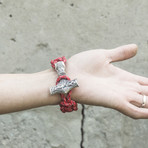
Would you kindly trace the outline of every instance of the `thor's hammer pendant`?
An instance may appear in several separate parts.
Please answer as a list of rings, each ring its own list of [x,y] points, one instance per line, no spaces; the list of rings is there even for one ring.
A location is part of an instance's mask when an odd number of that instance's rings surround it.
[[[77,79],[71,80],[61,79],[59,83],[55,86],[51,88],[50,89],[50,94],[52,95],[61,93],[59,94],[66,94],[72,89],[79,86],[78,85]],[[65,65],[63,61],[58,61],[60,62],[55,63],[55,69],[57,72],[59,76],[64,75],[66,75],[65,69]]]

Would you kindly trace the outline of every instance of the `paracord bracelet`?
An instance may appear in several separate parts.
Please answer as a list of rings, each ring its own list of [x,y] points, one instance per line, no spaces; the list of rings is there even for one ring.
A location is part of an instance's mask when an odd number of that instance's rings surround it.
[[[57,81],[56,82],[56,86],[55,86],[51,88],[50,87],[50,91],[51,95],[56,94],[58,94],[59,93],[62,99],[59,105],[60,105],[60,109],[63,113],[68,112],[76,111],[78,109],[77,107],[77,103],[75,101],[71,100],[71,98],[72,88],[77,87],[78,87],[77,79],[71,80],[70,79],[67,75],[66,77],[65,67],[66,61],[67,61],[65,57],[63,56],[64,57],[60,57],[54,60],[50,60],[52,61],[50,62],[52,67],[57,71],[58,75]]]

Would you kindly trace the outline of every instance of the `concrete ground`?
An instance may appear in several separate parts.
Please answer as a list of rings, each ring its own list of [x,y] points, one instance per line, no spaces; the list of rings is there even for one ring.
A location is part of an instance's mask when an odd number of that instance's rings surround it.
[[[135,43],[138,45],[139,49],[137,56],[124,62],[116,63],[116,65],[130,72],[148,77],[148,22],[148,0],[142,0],[87,0],[24,0],[0,0],[0,73],[32,73],[44,70],[50,68],[50,60],[56,57],[65,55],[67,58],[78,52],[93,49],[110,49],[124,44]],[[62,114],[59,110],[59,106],[51,106],[43,107],[21,112],[2,115],[0,117],[0,148],[86,148],[147,148],[148,142],[148,120],[134,120],[114,110],[101,107],[85,106],[84,111],[84,116],[81,112],[82,108],[79,104],[79,111],[69,114]],[[84,124],[80,122],[84,120]]]

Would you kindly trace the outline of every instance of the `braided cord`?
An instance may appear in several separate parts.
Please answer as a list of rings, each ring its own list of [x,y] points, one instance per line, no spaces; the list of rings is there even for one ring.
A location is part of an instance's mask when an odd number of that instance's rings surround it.
[[[70,90],[66,95],[64,94],[60,94],[60,95],[62,99],[59,105],[60,105],[60,109],[63,113],[68,112],[70,112],[78,110],[77,105],[77,103],[73,100],[71,100],[71,96],[72,90]],[[52,67],[55,69],[55,63],[60,62],[58,61],[63,61],[66,65],[66,58],[63,56],[64,57],[60,57],[54,60],[53,60],[50,62]],[[60,81],[62,79],[70,80],[70,78],[68,76],[64,75],[60,75],[57,79],[56,82],[56,86]]]

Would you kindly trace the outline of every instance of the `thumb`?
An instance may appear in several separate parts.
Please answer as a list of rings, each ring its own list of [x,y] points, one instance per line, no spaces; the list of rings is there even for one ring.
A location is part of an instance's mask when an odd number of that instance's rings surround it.
[[[108,58],[109,58],[111,62],[113,62],[125,60],[131,58],[136,55],[138,48],[136,44],[130,44],[122,46],[121,46],[114,49],[109,50],[108,54]]]

